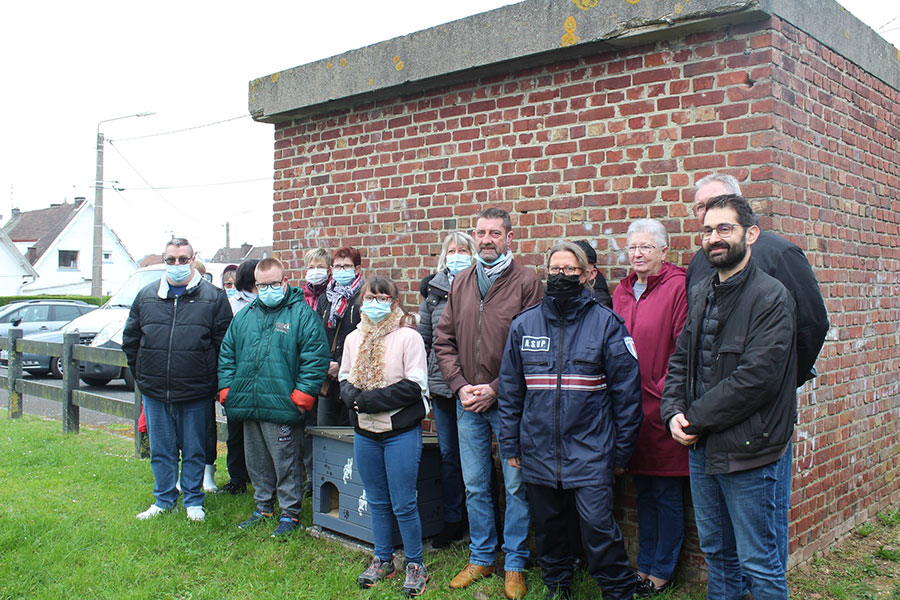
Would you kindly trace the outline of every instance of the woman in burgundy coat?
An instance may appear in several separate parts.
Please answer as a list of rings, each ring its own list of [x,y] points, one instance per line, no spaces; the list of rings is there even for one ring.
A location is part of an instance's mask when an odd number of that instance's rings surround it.
[[[667,250],[667,232],[661,223],[650,218],[632,222],[627,232],[627,248],[632,271],[616,288],[613,295],[613,309],[623,318],[636,346],[642,382],[642,401],[644,418],[634,455],[629,466],[637,493],[639,532],[638,574],[643,581],[636,592],[639,597],[651,597],[670,587],[683,539],[683,486],[689,473],[687,449],[674,441],[660,419],[660,401],[664,386],[670,356],[687,317],[687,307],[684,269],[664,261]]]

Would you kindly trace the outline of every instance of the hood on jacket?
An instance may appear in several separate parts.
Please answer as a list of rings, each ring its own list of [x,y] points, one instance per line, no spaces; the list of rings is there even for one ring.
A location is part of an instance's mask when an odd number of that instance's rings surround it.
[[[683,276],[685,270],[668,262],[663,262],[660,271],[655,275],[648,276],[647,287],[647,292],[666,281],[674,277]],[[626,277],[622,279],[619,285],[622,286],[632,294],[635,285],[637,281],[637,274],[632,270]]]

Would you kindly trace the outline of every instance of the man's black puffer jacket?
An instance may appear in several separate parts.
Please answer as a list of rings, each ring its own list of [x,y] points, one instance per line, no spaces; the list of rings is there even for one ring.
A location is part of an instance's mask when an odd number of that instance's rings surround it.
[[[218,351],[232,318],[232,312],[225,293],[200,277],[196,272],[186,290],[177,298],[172,295],[164,275],[162,281],[150,284],[139,292],[132,306],[123,334],[123,347],[136,382],[143,394],[155,400],[170,403],[213,399],[218,389],[217,380]]]

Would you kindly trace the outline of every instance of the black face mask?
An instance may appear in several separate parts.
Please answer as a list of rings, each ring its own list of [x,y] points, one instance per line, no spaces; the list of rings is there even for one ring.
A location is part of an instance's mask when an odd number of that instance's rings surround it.
[[[550,274],[547,279],[546,291],[548,295],[558,299],[569,299],[579,294],[583,286],[578,275],[566,275],[561,272],[556,274]]]

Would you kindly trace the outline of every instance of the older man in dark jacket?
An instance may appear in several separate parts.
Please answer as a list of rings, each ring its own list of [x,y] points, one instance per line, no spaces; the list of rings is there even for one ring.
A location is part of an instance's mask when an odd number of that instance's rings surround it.
[[[788,528],[786,507],[789,503],[790,445],[796,414],[796,380],[797,370],[795,305],[790,294],[781,283],[755,267],[750,250],[760,234],[748,202],[738,195],[722,195],[709,201],[701,234],[704,253],[717,272],[691,289],[692,298],[687,322],[672,354],[661,406],[661,417],[676,441],[692,448],[689,456],[691,489],[701,548],[705,552],[708,569],[708,599],[728,600],[745,595],[745,575],[756,598],[788,600],[788,591],[780,548],[785,547]]]
[[[140,291],[132,305],[123,334],[123,348],[136,383],[141,388],[150,440],[151,465],[154,475],[155,503],[136,516],[143,521],[177,507],[178,492],[175,486],[179,476],[179,450],[181,454],[181,485],[184,496],[183,503],[189,519],[203,522],[205,494],[202,489],[205,458],[204,441],[210,411],[217,389],[216,372],[219,348],[232,317],[226,294],[201,277],[194,267],[193,249],[186,239],[174,238],[167,244],[163,257],[167,271],[158,283],[152,283]]]

